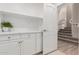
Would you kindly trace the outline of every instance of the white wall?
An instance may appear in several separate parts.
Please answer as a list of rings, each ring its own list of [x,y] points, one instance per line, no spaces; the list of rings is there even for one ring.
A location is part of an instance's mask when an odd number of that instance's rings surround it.
[[[66,19],[67,17],[66,24],[67,22],[67,27],[71,27],[71,23],[72,17],[72,6],[71,5],[73,4],[68,4],[67,7],[67,15]]]
[[[41,3],[0,3],[0,11],[6,11],[16,13],[18,13],[31,16],[39,17],[43,17],[43,4]]]
[[[71,14],[72,10],[72,9],[71,5],[73,4],[64,4],[66,5],[62,5],[58,7],[58,16],[59,14],[58,18],[59,16],[58,20],[59,22],[59,26],[58,24],[59,29],[63,29],[65,27],[71,27],[70,21],[72,18],[72,12]]]
[[[66,28],[66,17],[67,11],[67,7],[68,6],[64,5],[57,8],[59,9],[58,12],[58,29],[64,29],[65,26]]]
[[[79,26],[78,28],[79,20],[79,4],[77,2],[75,5],[75,2],[72,6],[72,36],[76,38],[79,38]],[[77,25],[76,26],[76,24],[77,24]]]
[[[43,19],[43,4],[42,3],[0,3],[0,11],[4,11],[4,14],[2,13],[3,16],[3,19],[2,20],[10,21],[13,24],[14,28],[21,28],[19,30],[24,28],[26,28],[26,30],[40,30],[39,28],[40,28],[40,25],[42,23],[42,19]],[[26,15],[26,16],[22,16],[20,14],[22,14],[22,15]],[[10,14],[10,13],[12,13]],[[17,14],[19,14],[17,15]],[[0,13],[1,13],[1,12]],[[7,15],[7,16],[6,15]],[[19,15],[19,16],[18,16]],[[30,16],[31,16],[31,17]]]
[[[6,13],[3,15],[3,19],[1,20],[6,21],[7,21],[11,22],[15,30],[19,30],[19,31],[23,30],[28,31],[40,31],[41,28],[40,28],[42,24],[42,20],[43,22],[42,18],[36,17],[25,16],[21,15],[11,14]]]

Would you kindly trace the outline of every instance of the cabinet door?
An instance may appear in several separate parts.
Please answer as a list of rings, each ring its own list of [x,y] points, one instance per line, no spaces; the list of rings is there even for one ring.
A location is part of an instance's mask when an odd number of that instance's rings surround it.
[[[15,55],[20,54],[20,49],[17,42],[13,42],[9,41],[11,42],[0,42],[0,55]]]
[[[40,52],[40,50],[41,52],[43,47],[41,46],[43,45],[42,43],[42,39],[41,35],[42,37],[41,33],[37,33],[36,36],[36,53]]]
[[[21,54],[24,55],[30,55],[35,53],[35,36],[36,35],[32,34],[27,35],[29,36],[26,40],[26,37],[21,44]]]

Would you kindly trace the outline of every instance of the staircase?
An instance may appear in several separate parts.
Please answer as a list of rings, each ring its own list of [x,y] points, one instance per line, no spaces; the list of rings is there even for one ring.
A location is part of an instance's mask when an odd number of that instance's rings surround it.
[[[73,38],[72,36],[71,27],[67,27],[63,29],[60,29],[58,32],[58,39],[60,40],[64,40],[70,42],[78,43],[78,39],[77,38]]]

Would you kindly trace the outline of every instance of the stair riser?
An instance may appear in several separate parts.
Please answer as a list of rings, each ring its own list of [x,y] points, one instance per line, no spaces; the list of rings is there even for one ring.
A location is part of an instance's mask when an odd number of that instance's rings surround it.
[[[71,34],[73,32],[62,31],[57,33],[70,33]]]
[[[78,39],[74,38],[67,36],[69,37],[65,36],[59,36],[58,34],[58,37],[66,39],[74,40],[78,41]]]
[[[69,36],[73,36],[70,34],[57,34],[60,35]]]
[[[70,31],[58,31],[61,32],[72,32]]]
[[[64,38],[57,38],[60,40],[64,40],[69,42],[78,43],[79,43],[78,41],[66,39]]]

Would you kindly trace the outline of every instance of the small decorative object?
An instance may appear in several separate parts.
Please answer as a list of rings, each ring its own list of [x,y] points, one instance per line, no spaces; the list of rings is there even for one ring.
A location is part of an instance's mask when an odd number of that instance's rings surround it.
[[[13,27],[13,25],[9,22],[2,22],[1,25],[2,28],[2,32],[10,32]]]

